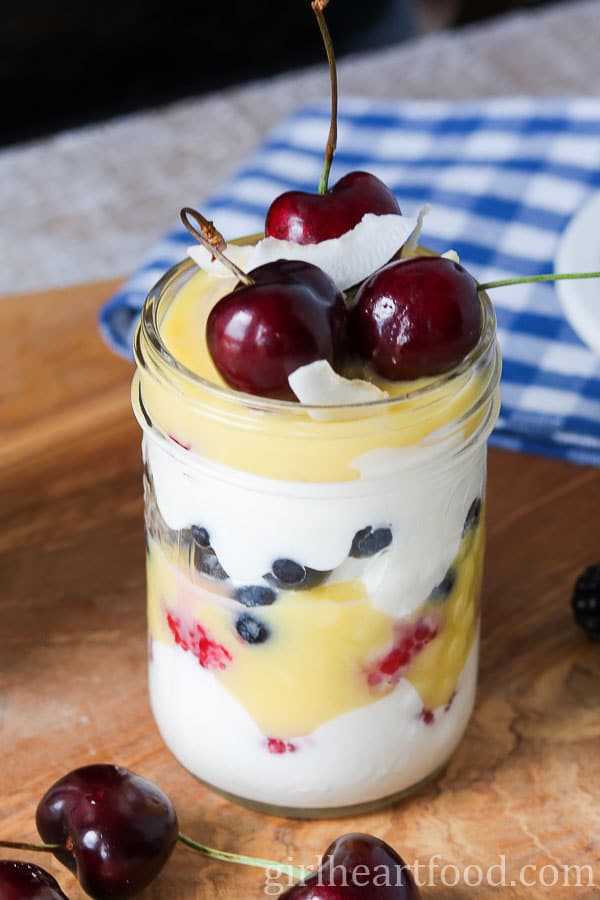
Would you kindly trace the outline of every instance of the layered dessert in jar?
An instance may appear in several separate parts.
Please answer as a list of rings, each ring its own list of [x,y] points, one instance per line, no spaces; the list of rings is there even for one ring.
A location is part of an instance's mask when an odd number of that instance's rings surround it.
[[[486,297],[478,295],[480,326],[475,344],[459,363],[440,374],[392,380],[384,377],[345,340],[343,360],[316,360],[293,369],[275,397],[231,387],[217,366],[222,360],[209,329],[212,312],[234,299],[242,326],[257,310],[242,299],[250,291],[208,254],[194,253],[201,267],[188,260],[166,275],[147,301],[136,342],[138,370],[133,387],[134,410],[143,429],[147,539],[150,696],[162,737],[180,762],[204,782],[242,801],[293,815],[325,815],[373,806],[411,790],[444,766],[461,738],[473,706],[477,674],[480,587],[483,562],[486,440],[497,415],[499,366],[493,312]],[[257,249],[228,246],[229,253],[250,268]],[[435,264],[459,269],[454,262],[402,258],[395,267]],[[345,295],[351,330],[357,327],[356,297]],[[403,243],[399,256],[420,254],[410,238]],[[402,222],[414,240],[415,221]],[[268,318],[254,330],[268,329]]]
[[[319,193],[289,191],[276,198],[266,214],[265,236],[229,243],[195,210],[184,208],[181,219],[200,244],[150,292],[135,339],[134,409],[143,432],[147,554],[150,694],[153,712],[166,744],[189,771],[219,791],[268,811],[301,816],[331,815],[372,808],[408,792],[443,768],[460,740],[472,710],[476,687],[485,508],[486,441],[497,416],[500,363],[493,310],[487,297],[455,257],[434,257],[417,246],[422,219],[403,217],[395,195],[373,174],[352,171],[328,189],[328,177],[336,141],[337,82],[331,42],[322,11],[328,0],[312,0],[331,66],[332,116]]]

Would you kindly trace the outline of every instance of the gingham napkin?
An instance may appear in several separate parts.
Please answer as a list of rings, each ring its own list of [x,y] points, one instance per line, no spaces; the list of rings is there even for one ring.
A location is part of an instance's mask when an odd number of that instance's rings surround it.
[[[404,214],[413,215],[425,201],[433,206],[425,221],[422,242],[437,251],[458,250],[461,261],[481,282],[551,271],[559,237],[571,217],[600,186],[600,101],[591,98],[546,100],[512,98],[469,102],[418,102],[384,103],[356,99],[343,101],[339,121],[338,149],[329,184],[351,169],[371,170],[395,191]],[[493,291],[504,361],[501,413],[491,444],[600,466],[600,359],[582,344],[565,319],[551,283],[501,288]],[[227,238],[262,231],[266,209],[274,197],[286,189],[315,190],[319,180],[329,115],[326,104],[301,109],[279,125],[245,167],[201,208]],[[131,340],[144,298],[156,280],[184,255],[191,238],[181,226],[168,233],[124,287],[102,310],[100,324],[103,335],[116,351],[131,358]]]

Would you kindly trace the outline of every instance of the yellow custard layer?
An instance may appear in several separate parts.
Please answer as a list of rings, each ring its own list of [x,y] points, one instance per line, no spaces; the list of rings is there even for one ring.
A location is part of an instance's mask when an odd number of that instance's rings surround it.
[[[463,423],[456,435],[457,444],[466,440],[482,421],[483,411],[466,415],[474,406],[483,389],[481,374],[470,371],[451,379],[442,380],[424,396],[423,391],[430,383],[425,379],[407,384],[370,379],[398,401],[371,405],[348,414],[316,420],[298,404],[278,405],[274,413],[258,397],[255,402],[227,388],[212,361],[206,343],[206,322],[212,307],[236,284],[232,278],[218,278],[199,270],[181,287],[159,323],[161,338],[168,351],[178,363],[207,383],[179,376],[170,384],[141,369],[140,393],[146,411],[167,437],[204,458],[246,472],[275,479],[332,483],[357,479],[361,475],[357,461],[373,450],[415,448],[424,440],[433,441],[457,421]],[[210,385],[224,388],[222,392],[211,390]]]
[[[474,530],[467,530],[451,568],[455,576],[452,590],[440,600],[433,595],[410,618],[398,620],[374,608],[362,580],[324,585],[307,591],[281,591],[273,605],[247,609],[227,594],[227,584],[196,576],[192,581],[181,562],[182,551],[164,551],[152,540],[148,555],[148,618],[151,637],[195,658],[198,665],[212,672],[227,691],[241,703],[266,737],[293,738],[311,734],[322,724],[346,712],[370,704],[392,691],[401,678],[408,678],[419,693],[425,711],[438,709],[451,701],[476,634],[483,558],[484,529],[482,523]],[[240,615],[250,614],[270,630],[269,638],[261,644],[248,644],[239,637],[234,624]],[[414,647],[421,636],[423,648]],[[198,696],[199,714],[203,702]]]

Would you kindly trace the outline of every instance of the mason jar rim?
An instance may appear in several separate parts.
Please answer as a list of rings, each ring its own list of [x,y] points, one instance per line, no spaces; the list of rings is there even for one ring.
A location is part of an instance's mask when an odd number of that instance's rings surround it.
[[[156,283],[150,291],[144,304],[134,340],[134,353],[138,367],[146,369],[145,349],[160,367],[176,378],[200,388],[216,399],[239,404],[256,412],[289,414],[307,413],[328,413],[334,420],[336,412],[342,415],[354,412],[371,414],[401,407],[402,403],[408,401],[423,400],[422,406],[426,406],[428,401],[434,402],[441,390],[464,375],[488,354],[496,339],[496,316],[491,300],[485,291],[478,290],[482,313],[481,334],[477,344],[456,367],[429,380],[418,387],[411,386],[408,380],[406,391],[380,399],[344,404],[305,404],[295,400],[283,400],[263,397],[216,384],[192,371],[173,355],[162,338],[159,317],[161,304],[176,281],[191,272],[197,265],[188,257],[173,265]],[[257,236],[236,239],[230,243],[243,244],[256,240]],[[488,394],[495,388],[499,377],[499,372],[497,377],[484,393]]]

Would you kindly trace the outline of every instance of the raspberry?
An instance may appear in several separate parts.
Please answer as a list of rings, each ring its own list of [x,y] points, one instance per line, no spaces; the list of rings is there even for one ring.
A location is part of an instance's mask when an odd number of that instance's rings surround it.
[[[391,650],[381,659],[365,671],[369,686],[390,685],[396,684],[405,673],[412,661],[430,641],[434,639],[438,633],[438,623],[431,615],[420,619],[413,623],[397,623],[394,630],[395,634],[394,643]]]
[[[290,751],[292,753],[297,751],[296,745],[289,741],[271,737],[267,739],[267,748],[270,753],[280,755]]]
[[[223,669],[227,668],[228,663],[232,661],[232,656],[226,648],[212,639],[200,623],[194,623],[184,626],[180,618],[168,612],[167,617],[167,623],[177,645],[187,652],[191,652],[203,668]]]
[[[591,640],[600,640],[600,562],[587,568],[579,577],[576,582],[571,602],[573,612],[576,623],[580,626]]]
[[[435,715],[433,711],[429,708],[423,707],[420,713],[420,717],[423,722],[427,725],[433,724],[435,719]]]

